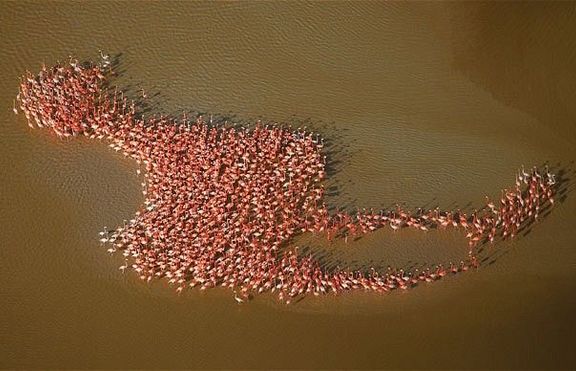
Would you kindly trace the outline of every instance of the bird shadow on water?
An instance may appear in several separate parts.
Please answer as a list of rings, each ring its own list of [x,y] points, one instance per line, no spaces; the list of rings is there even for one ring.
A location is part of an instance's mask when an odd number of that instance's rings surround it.
[[[322,152],[326,157],[325,167],[327,178],[324,182],[326,201],[330,212],[334,213],[342,210],[350,212],[355,210],[356,199],[354,195],[345,193],[342,181],[338,179],[337,174],[350,164],[350,159],[354,154],[354,144],[347,133],[350,129],[332,122],[316,121],[310,118],[300,119],[294,116],[284,122],[272,122],[264,119],[243,118],[233,112],[206,112],[192,109],[176,112],[163,112],[164,108],[171,106],[171,99],[159,90],[143,91],[141,82],[132,79],[129,83],[117,87],[125,96],[135,102],[137,118],[145,120],[147,116],[161,116],[169,122],[195,121],[200,115],[212,127],[234,127],[251,129],[258,120],[263,125],[288,128],[297,131],[301,130],[318,134],[323,144]],[[299,256],[310,256],[317,261],[325,272],[332,273],[342,270],[351,270],[368,274],[372,271],[383,272],[391,268],[386,258],[359,260],[343,259],[341,249],[328,249],[311,246],[300,246]],[[547,161],[541,167],[548,166],[551,172],[556,174],[556,206],[547,204],[541,209],[538,221],[530,220],[520,226],[516,239],[520,240],[528,237],[536,225],[547,219],[555,207],[560,207],[566,200],[574,188],[574,179],[576,174],[573,161],[568,164],[557,163],[551,166]],[[510,251],[504,246],[506,242],[500,239],[493,244],[484,239],[476,248],[476,255],[481,267],[493,265]],[[394,269],[409,272],[431,268],[438,264],[446,264],[446,262],[431,263],[418,258],[409,260]],[[122,52],[112,56],[110,66],[115,77],[121,80],[127,69],[121,62]],[[472,202],[460,206],[455,203],[444,205],[446,209],[468,211],[472,209]],[[429,210],[439,207],[434,197],[430,202],[421,205],[418,209]],[[294,248],[294,237],[282,244],[280,251]],[[468,251],[466,241],[462,232],[463,253]],[[384,209],[393,210],[398,204],[391,204]],[[300,302],[305,296],[297,298],[294,302]],[[108,82],[110,88],[116,88]]]

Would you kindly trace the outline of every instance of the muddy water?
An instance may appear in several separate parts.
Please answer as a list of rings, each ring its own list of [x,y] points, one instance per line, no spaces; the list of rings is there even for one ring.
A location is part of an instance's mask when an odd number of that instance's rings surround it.
[[[131,3],[1,2],[0,9],[0,220],[2,227],[0,250],[0,367],[81,368],[269,367],[552,368],[574,365],[576,290],[576,198],[573,189],[576,146],[576,8],[570,3],[499,4],[291,3]],[[496,246],[502,253],[478,270],[410,291],[381,296],[362,294],[309,298],[287,307],[268,296],[257,297],[247,305],[237,306],[228,290],[191,291],[179,297],[161,282],[146,286],[130,274],[119,273],[120,257],[110,256],[98,244],[97,233],[105,226],[115,226],[132,215],[142,201],[134,164],[118,156],[101,143],[82,140],[64,142],[26,126],[23,117],[12,115],[11,106],[21,72],[73,55],[94,59],[99,48],[120,56],[123,73],[117,84],[142,87],[157,94],[155,112],[174,112],[185,109],[228,114],[243,120],[257,118],[275,121],[305,121],[334,143],[330,205],[386,208],[399,202],[411,207],[474,208],[486,195],[498,196],[500,188],[511,185],[516,167],[548,162],[564,173],[565,199],[525,236]],[[304,235],[297,242],[324,252],[325,258],[350,264],[428,264],[465,256],[465,242],[460,235],[445,231],[427,233],[381,231],[346,246],[322,244]]]

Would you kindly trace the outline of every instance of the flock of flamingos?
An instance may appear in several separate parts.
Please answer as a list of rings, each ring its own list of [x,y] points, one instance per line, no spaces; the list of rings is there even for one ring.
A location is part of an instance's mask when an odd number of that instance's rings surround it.
[[[399,207],[392,210],[330,213],[323,200],[326,157],[322,154],[323,142],[318,135],[302,130],[257,124],[251,129],[213,125],[201,117],[172,119],[159,116],[144,119],[138,105],[107,83],[113,71],[108,55],[98,63],[81,63],[73,59],[49,68],[44,65],[38,74],[26,73],[22,78],[14,109],[15,113],[23,112],[30,127],[50,128],[59,138],[83,136],[93,139],[105,139],[113,149],[134,160],[141,166],[137,171],[143,179],[144,206],[119,228],[101,231],[101,242],[108,244],[110,253],[121,252],[126,259],[120,270],[132,269],[144,281],[165,277],[180,292],[187,287],[209,288],[223,285],[232,289],[239,304],[255,293],[275,292],[281,301],[288,303],[295,298],[308,294],[320,295],[348,290],[365,290],[379,292],[409,288],[478,266],[477,245],[514,237],[522,227],[537,219],[543,208],[554,203],[556,178],[546,169],[519,170],[513,187],[503,190],[499,200],[487,200],[485,207],[471,213],[420,209],[410,212]],[[372,269],[364,271],[328,270],[311,256],[300,256],[298,250],[287,246],[292,237],[303,232],[322,234],[329,238],[349,239],[385,227],[395,230],[407,227],[423,230],[453,228],[462,230],[468,240],[468,257],[459,263],[412,271],[389,269],[382,273]]]

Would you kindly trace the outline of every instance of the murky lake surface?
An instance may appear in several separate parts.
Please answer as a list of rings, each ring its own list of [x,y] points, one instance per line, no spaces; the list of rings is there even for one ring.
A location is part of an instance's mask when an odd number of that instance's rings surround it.
[[[573,192],[576,151],[576,6],[572,3],[481,4],[352,2],[348,3],[276,3],[52,2],[4,2],[0,2],[0,263],[0,367],[80,368],[273,367],[548,368],[571,367],[575,364],[576,324],[576,196]],[[186,109],[234,115],[240,120],[305,121],[337,146],[331,155],[338,161],[328,183],[337,190],[328,199],[331,206],[388,207],[399,201],[410,207],[472,208],[482,203],[485,194],[497,198],[500,189],[512,185],[517,167],[549,163],[563,173],[565,192],[561,202],[526,235],[498,245],[497,259],[475,271],[411,290],[384,295],[352,294],[305,299],[291,306],[280,305],[271,295],[258,296],[247,305],[237,306],[229,290],[190,290],[180,297],[162,281],[149,285],[118,270],[122,258],[108,255],[98,243],[98,231],[132,216],[142,200],[135,164],[117,155],[102,143],[84,140],[60,141],[42,130],[29,130],[22,116],[14,116],[11,109],[21,73],[74,55],[81,59],[96,58],[98,48],[120,56],[122,76],[115,82],[121,86],[138,86],[157,94],[155,112],[171,113]],[[460,234],[444,231],[427,233],[381,230],[349,245],[322,243],[303,235],[298,243],[324,249],[327,256],[353,264],[428,264],[466,256],[466,242]]]

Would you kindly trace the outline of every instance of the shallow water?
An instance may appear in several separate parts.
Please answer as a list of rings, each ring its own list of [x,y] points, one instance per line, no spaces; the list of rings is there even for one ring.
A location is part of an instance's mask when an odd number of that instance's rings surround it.
[[[166,3],[154,2],[49,3],[1,2],[0,9],[0,220],[3,230],[0,246],[0,367],[104,368],[251,367],[569,368],[576,362],[575,345],[576,233],[576,199],[573,190],[576,149],[576,7],[570,3],[491,4],[365,3]],[[475,271],[411,290],[381,296],[361,293],[305,299],[291,306],[280,305],[271,296],[258,296],[247,305],[237,306],[228,290],[189,291],[179,297],[163,281],[148,285],[118,270],[121,258],[109,255],[98,245],[98,231],[130,217],[142,201],[135,165],[100,143],[83,140],[61,141],[40,130],[29,130],[22,116],[13,116],[11,108],[21,73],[72,55],[95,59],[98,48],[119,56],[123,73],[116,83],[122,86],[140,86],[157,95],[154,111],[168,113],[187,109],[233,115],[239,120],[304,121],[337,145],[331,156],[338,161],[328,183],[337,190],[328,200],[332,206],[389,207],[400,201],[408,207],[470,208],[481,204],[485,194],[497,197],[501,188],[511,185],[517,167],[548,162],[565,173],[566,198],[527,235],[495,246],[502,252],[494,262]],[[461,235],[445,231],[426,233],[381,230],[350,245],[323,243],[302,235],[297,242],[325,250],[329,256],[356,264],[423,264],[466,255],[466,242]]]

